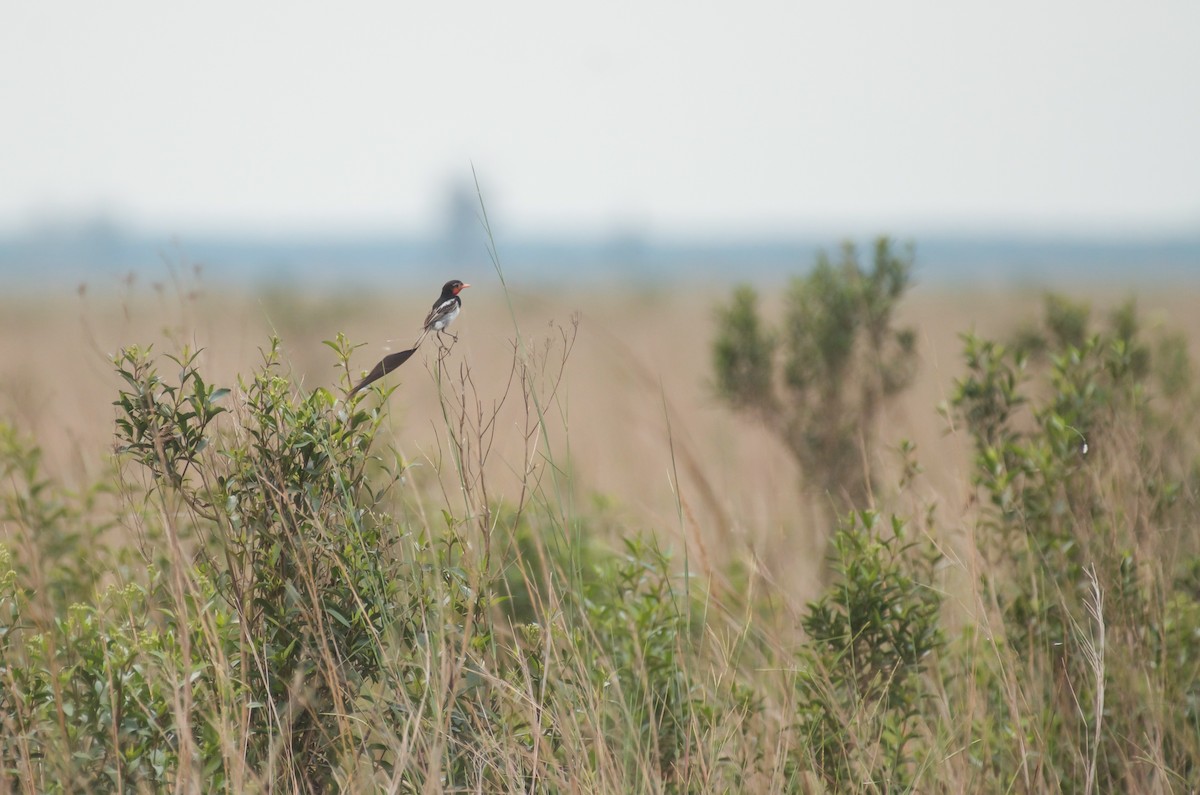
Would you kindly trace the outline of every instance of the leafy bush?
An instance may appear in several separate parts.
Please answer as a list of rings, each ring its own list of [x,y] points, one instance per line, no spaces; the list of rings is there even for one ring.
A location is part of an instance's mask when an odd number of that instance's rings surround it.
[[[838,527],[831,544],[833,579],[811,603],[793,612],[756,562],[701,578],[606,507],[577,508],[568,461],[553,461],[550,424],[562,370],[536,373],[518,351],[505,392],[526,400],[523,462],[549,461],[544,470],[527,469],[515,503],[488,497],[485,463],[497,419],[464,367],[451,379],[441,357],[431,363],[444,412],[455,496],[377,445],[381,416],[364,397],[345,405],[324,388],[302,393],[290,380],[273,342],[256,371],[232,389],[210,385],[193,353],[157,357],[135,347],[118,354],[117,437],[121,465],[93,487],[71,493],[43,474],[36,445],[0,423],[0,789],[21,792],[285,791],[500,792],[1155,792],[1200,790],[1200,437],[1195,430],[1200,393],[1184,341],[1145,329],[1133,303],[1104,316],[1073,300],[1052,298],[1045,318],[1004,342],[965,336],[966,368],[945,411],[970,442],[975,500],[948,523],[933,503],[885,519],[859,506]],[[749,384],[769,365],[772,385],[780,378],[770,341],[748,291],[735,295],[745,350],[730,357]],[[910,445],[903,477],[911,486],[920,469]],[[347,375],[348,342],[328,343]],[[810,399],[780,387],[777,402]]]
[[[39,608],[51,613],[90,597],[108,567],[120,563],[103,557],[101,541],[109,523],[95,520],[94,508],[97,500],[109,488],[103,484],[79,494],[70,494],[42,474],[40,449],[8,423],[0,421],[0,479],[10,484],[0,503],[0,521],[28,529],[22,538],[26,542],[14,564],[19,567],[24,578],[36,587]]]
[[[927,694],[921,682],[921,672],[944,643],[940,625],[941,594],[933,587],[934,567],[941,555],[930,544],[906,540],[904,522],[895,517],[885,531],[875,513],[863,512],[852,517],[834,534],[832,562],[838,577],[818,600],[809,604],[801,623],[808,637],[801,654],[798,680],[797,758],[802,766],[811,765],[831,789],[865,788],[888,792],[912,787],[917,764],[916,745]]]
[[[33,584],[41,581],[0,546],[0,672],[6,680],[1,758],[9,787],[41,792],[159,790],[177,786],[211,790],[321,792],[336,789],[562,791],[585,777],[617,790],[648,777],[668,791],[690,791],[739,773],[706,738],[736,730],[737,722],[718,729],[713,697],[748,710],[730,684],[715,688],[701,677],[700,631],[690,620],[690,598],[655,545],[630,541],[621,557],[598,549],[557,517],[534,525],[529,509],[484,506],[469,523],[443,508],[440,528],[424,523],[422,513],[389,515],[388,488],[408,473],[392,470],[371,450],[382,416],[357,402],[344,406],[323,388],[300,394],[282,372],[274,340],[259,370],[235,390],[215,387],[203,379],[195,352],[155,359],[148,349],[127,348],[113,360],[124,383],[116,401],[122,520],[135,529],[142,566],[98,594],[101,558],[89,558],[87,538],[69,533],[81,512],[36,473],[37,452],[8,436],[6,466],[23,487],[9,498],[7,517],[27,532],[61,526],[54,557],[79,587],[43,606]],[[447,409],[464,481],[483,491],[470,454],[488,447],[471,437],[467,380],[448,387]],[[516,559],[492,558],[493,534],[518,542],[502,550]],[[329,344],[344,364],[351,347],[341,338]],[[542,559],[535,577],[526,562]]]
[[[1093,329],[1088,308],[1060,297],[1050,297],[1042,326],[1028,329],[1010,346],[966,335],[967,374],[958,384],[951,405],[973,441],[976,482],[984,498],[978,545],[988,562],[981,584],[986,602],[996,606],[1004,640],[994,666],[977,670],[988,699],[1022,726],[999,731],[1017,739],[999,766],[1019,770],[1027,786],[1083,791],[1153,788],[1170,769],[1197,786],[1200,716],[1195,708],[1197,663],[1179,656],[1180,649],[1194,649],[1200,624],[1191,624],[1191,638],[1180,627],[1197,618],[1195,595],[1180,587],[1200,551],[1196,530],[1198,439],[1191,424],[1199,397],[1177,345],[1146,342],[1132,302],[1115,311],[1106,328]],[[1013,687],[1032,711],[1013,716]],[[1030,760],[1027,748],[1034,743],[1044,751],[1040,760]],[[1006,666],[1033,673],[1015,676]],[[1178,710],[1164,706],[1169,693]]]
[[[323,389],[299,396],[279,370],[277,343],[272,345],[261,369],[243,389],[231,427],[217,425],[232,392],[205,384],[192,353],[170,358],[178,377],[163,378],[146,350],[128,348],[114,360],[126,385],[116,400],[119,453],[146,473],[144,505],[130,504],[153,544],[142,576],[93,600],[88,577],[77,577],[79,604],[34,611],[34,578],[6,563],[1,600],[8,715],[3,752],[5,769],[39,791],[156,789],[173,781],[204,782],[205,789],[274,788],[321,792],[360,777],[363,763],[403,780],[408,774],[393,747],[370,740],[384,716],[401,717],[447,739],[436,766],[459,778],[475,775],[473,734],[489,697],[453,684],[488,642],[490,628],[478,619],[488,605],[490,577],[466,564],[452,525],[442,537],[406,530],[379,510],[382,491],[369,480],[371,443],[380,418],[361,410],[336,412],[333,396]],[[47,530],[77,515],[53,502],[50,486],[36,477],[36,452],[18,448],[9,434],[7,465],[32,485],[11,497],[9,515],[30,531]],[[71,542],[57,557],[75,563],[97,561],[65,530],[45,535]],[[436,710],[428,703],[436,688],[450,688]],[[456,658],[452,665],[428,653],[437,647]],[[135,469],[122,491],[138,495]],[[341,339],[332,345],[344,359],[350,349]]]
[[[911,382],[915,369],[915,334],[909,329],[896,329],[893,317],[897,304],[909,285],[912,257],[897,253],[891,241],[884,237],[875,242],[871,267],[864,268],[853,245],[847,244],[836,263],[822,253],[810,274],[795,278],[785,296],[785,315],[781,328],[769,328],[760,317],[756,292],[746,285],[737,289],[729,306],[718,308],[713,360],[717,393],[734,408],[754,415],[766,423],[797,459],[808,482],[822,493],[845,498],[847,506],[865,505],[870,492],[870,467],[864,465],[872,453],[879,411]]]

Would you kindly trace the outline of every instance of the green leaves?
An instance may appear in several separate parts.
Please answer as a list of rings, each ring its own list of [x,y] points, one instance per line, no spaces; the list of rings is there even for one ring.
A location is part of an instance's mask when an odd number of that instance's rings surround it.
[[[893,313],[910,282],[911,252],[898,254],[887,237],[875,241],[871,268],[864,268],[853,245],[845,245],[837,262],[822,253],[810,274],[793,279],[785,295],[784,319],[779,329],[771,329],[759,315],[757,294],[749,285],[737,288],[728,306],[719,307],[712,356],[717,394],[734,409],[753,413],[775,431],[796,457],[809,483],[825,494],[848,498],[850,505],[861,504],[869,493],[870,473],[863,465],[872,448],[877,417],[884,403],[908,387],[916,370],[915,332],[894,326]]]
[[[1090,782],[1101,791],[1124,789],[1142,765],[1127,738],[1155,735],[1167,768],[1196,771],[1198,708],[1184,706],[1180,718],[1155,719],[1142,708],[1148,699],[1195,705],[1195,663],[1180,665],[1163,649],[1181,641],[1172,620],[1190,611],[1179,607],[1195,601],[1178,593],[1173,571],[1198,557],[1200,538],[1196,533],[1199,444],[1195,421],[1200,403],[1187,354],[1168,337],[1157,345],[1147,342],[1132,301],[1125,303],[1098,324],[1088,305],[1053,294],[1045,299],[1041,321],[1024,327],[1010,344],[964,336],[967,372],[957,383],[951,405],[976,450],[972,478],[983,499],[976,544],[988,560],[978,587],[995,606],[1010,653],[976,669],[973,677],[992,704],[1003,705],[1016,686],[1025,704],[1025,728],[1004,724],[994,729],[1007,753],[1000,767],[1016,770],[1027,763],[1023,731],[1038,732],[1043,753],[1037,769],[1060,790],[1084,791]],[[1006,663],[1034,673],[1015,683],[994,667]],[[1087,738],[1086,753],[1098,767],[1082,775],[1080,738]]]
[[[744,285],[736,289],[730,306],[717,308],[718,335],[713,344],[713,361],[717,389],[720,396],[736,408],[767,412],[775,410],[773,359],[776,340],[764,327],[758,313],[758,297],[753,288]]]
[[[133,457],[148,468],[154,477],[176,487],[180,486],[188,469],[196,464],[198,456],[208,444],[206,433],[213,420],[227,410],[215,404],[230,393],[228,389],[216,389],[206,384],[200,374],[196,363],[201,351],[165,357],[179,367],[178,384],[167,382],[159,376],[149,350],[132,346],[122,350],[114,359],[114,366],[129,389],[120,391],[114,405],[120,410],[116,422],[119,453]]]
[[[923,712],[925,695],[919,679],[926,662],[946,644],[940,626],[941,594],[931,585],[940,555],[932,545],[907,541],[904,522],[896,516],[885,529],[874,512],[864,511],[847,518],[833,537],[831,563],[838,577],[819,599],[809,604],[801,622],[808,639],[800,655],[801,667],[797,678],[798,720],[796,730],[809,746],[802,758],[811,757],[828,786],[836,790],[867,780],[884,792],[911,787],[914,767],[913,743],[918,737],[918,717]],[[861,740],[870,739],[875,745],[860,747]]]
[[[246,744],[248,759],[265,760],[280,731],[293,729],[276,723],[291,701],[301,697],[306,705],[295,719],[312,728],[293,735],[292,752],[303,759],[309,780],[324,781],[334,767],[337,749],[325,747],[317,739],[332,729],[330,713],[338,699],[350,697],[351,681],[380,677],[381,639],[398,614],[408,608],[378,552],[386,534],[373,520],[376,494],[367,481],[370,446],[379,421],[360,411],[344,419],[333,415],[334,396],[322,388],[302,396],[279,371],[279,341],[273,338],[260,368],[240,390],[244,396],[234,423],[220,428],[215,420],[226,412],[231,389],[207,385],[198,368],[198,352],[164,357],[178,368],[178,381],[162,378],[148,349],[127,348],[113,361],[125,385],[117,397],[119,453],[147,468],[156,483],[182,498],[203,530],[196,576],[206,586],[205,601],[218,615],[229,611],[232,619],[219,622],[230,634],[215,637],[204,632],[201,615],[178,614],[175,619],[178,632],[197,634],[194,642],[229,660],[245,655],[269,661],[269,667],[242,675],[240,698],[271,707],[252,711]],[[343,357],[352,349],[341,336],[331,347]],[[342,662],[335,670],[325,667],[331,655]],[[312,691],[306,681],[320,682]]]

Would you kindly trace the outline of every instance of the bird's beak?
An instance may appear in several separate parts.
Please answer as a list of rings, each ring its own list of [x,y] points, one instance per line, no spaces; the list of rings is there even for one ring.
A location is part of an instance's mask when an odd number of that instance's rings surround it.
[[[467,288],[471,286],[469,283],[464,283],[459,287],[459,291],[460,291]]]

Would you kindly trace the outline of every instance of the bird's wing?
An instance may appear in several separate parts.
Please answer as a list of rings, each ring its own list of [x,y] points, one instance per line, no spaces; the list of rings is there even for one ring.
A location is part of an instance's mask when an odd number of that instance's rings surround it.
[[[391,354],[378,362],[368,375],[351,390],[347,398],[353,397],[357,393],[368,385],[398,368],[408,360],[415,352],[416,347]]]
[[[437,304],[432,308],[425,321],[423,328],[429,330],[435,322],[456,310],[460,304],[459,300],[455,296],[448,299]]]

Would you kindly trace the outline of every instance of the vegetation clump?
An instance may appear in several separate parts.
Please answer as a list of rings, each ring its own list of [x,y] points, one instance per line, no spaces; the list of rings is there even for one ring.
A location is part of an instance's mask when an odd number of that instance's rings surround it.
[[[1105,317],[1066,297],[1047,298],[1043,316],[1004,340],[963,335],[964,368],[943,408],[949,429],[968,444],[971,501],[961,511],[900,497],[886,469],[862,451],[882,441],[878,410],[912,379],[915,351],[892,314],[908,283],[908,261],[880,240],[871,272],[860,269],[852,250],[793,287],[783,332],[770,330],[750,292],[739,290],[717,327],[715,381],[734,406],[760,413],[815,480],[848,504],[830,527],[829,580],[809,602],[792,607],[768,578],[739,573],[742,559],[696,569],[692,551],[580,501],[548,417],[566,414],[562,385],[570,332],[528,358],[518,342],[502,399],[524,403],[518,492],[498,498],[487,481],[498,408],[478,392],[468,366],[453,368],[442,354],[428,364],[443,412],[444,457],[415,464],[384,444],[372,393],[346,401],[330,390],[297,387],[272,340],[256,369],[232,386],[211,385],[197,353],[129,347],[114,357],[117,466],[77,493],[44,476],[37,445],[0,420],[0,779],[3,791],[22,792],[994,792],[1189,792],[1200,788],[1200,395],[1183,338],[1148,330],[1132,302]],[[349,385],[350,344],[341,336],[328,344]],[[920,477],[911,461],[897,482]]]
[[[871,491],[871,464],[881,411],[911,383],[916,367],[916,337],[912,329],[897,327],[894,317],[897,306],[910,285],[912,258],[885,237],[875,242],[869,267],[863,265],[855,245],[845,245],[836,261],[821,253],[810,273],[794,278],[785,295],[784,319],[776,329],[761,317],[756,293],[749,285],[737,288],[729,305],[719,308],[713,356],[716,391],[732,408],[759,417],[795,456],[808,483],[822,495],[832,495],[844,508],[867,506]]]

